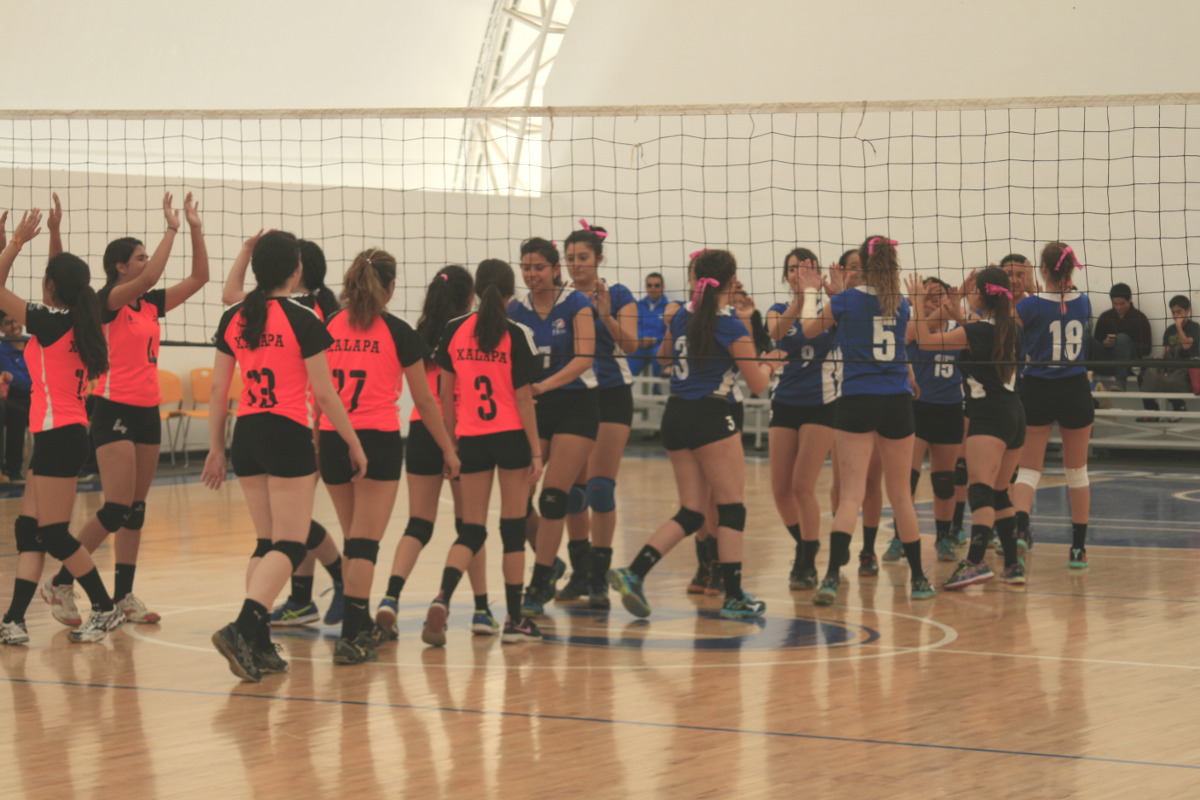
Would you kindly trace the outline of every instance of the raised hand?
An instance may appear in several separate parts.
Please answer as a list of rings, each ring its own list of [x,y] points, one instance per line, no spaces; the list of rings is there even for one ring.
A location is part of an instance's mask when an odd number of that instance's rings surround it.
[[[173,208],[173,196],[170,192],[164,193],[163,204],[164,215],[169,228],[178,229],[180,226],[180,221],[179,212]]]
[[[905,276],[904,281],[905,286],[912,312],[916,317],[920,318],[924,316],[924,309],[923,304],[920,300],[920,290],[924,285],[921,274],[916,273],[912,273]]]
[[[606,317],[611,315],[611,296],[604,281],[598,278],[595,283],[595,287],[592,296],[599,316]]]
[[[59,232],[63,215],[61,203],[57,193],[52,193],[52,197],[53,207],[47,216],[47,228],[52,233]]]
[[[194,200],[192,192],[188,192],[185,197],[185,202],[184,206],[186,218],[190,228],[193,230],[199,230],[202,226],[202,221],[200,216],[198,202]]]
[[[24,243],[29,241],[38,235],[41,231],[40,223],[42,218],[42,214],[39,208],[34,208],[23,214],[21,221],[14,227],[14,236]]]
[[[6,210],[0,213],[0,250],[3,250],[7,245],[6,224],[8,215],[8,211]]]

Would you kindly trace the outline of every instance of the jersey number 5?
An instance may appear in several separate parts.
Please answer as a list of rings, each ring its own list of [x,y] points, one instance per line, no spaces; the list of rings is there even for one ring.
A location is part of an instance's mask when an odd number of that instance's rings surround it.
[[[875,359],[881,361],[894,361],[896,352],[896,345],[895,334],[884,327],[884,319],[875,316],[874,321],[873,354]]]

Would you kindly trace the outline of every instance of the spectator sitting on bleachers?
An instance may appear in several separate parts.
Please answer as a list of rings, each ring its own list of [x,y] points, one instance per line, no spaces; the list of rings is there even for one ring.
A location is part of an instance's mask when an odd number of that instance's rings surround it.
[[[1165,330],[1163,336],[1163,351],[1160,358],[1179,360],[1200,358],[1200,325],[1190,319],[1191,301],[1183,294],[1171,298],[1169,304],[1174,323]],[[1139,384],[1142,390],[1148,392],[1191,392],[1187,368],[1170,368],[1150,367],[1145,369],[1139,377]],[[1170,398],[1172,408],[1177,411],[1187,410],[1184,399]],[[1146,409],[1158,411],[1159,407],[1156,400],[1146,399],[1144,403]],[[1155,417],[1142,417],[1147,421],[1153,421]]]
[[[1097,320],[1091,350],[1091,360],[1104,360],[1127,361],[1145,358],[1151,354],[1152,344],[1150,325],[1145,314],[1133,306],[1131,289],[1127,284],[1119,283],[1110,288],[1111,309],[1102,313]],[[1110,388],[1116,391],[1123,391],[1132,367],[1126,366],[1102,367],[1097,366],[1092,369],[1098,375],[1115,375],[1116,381]]]

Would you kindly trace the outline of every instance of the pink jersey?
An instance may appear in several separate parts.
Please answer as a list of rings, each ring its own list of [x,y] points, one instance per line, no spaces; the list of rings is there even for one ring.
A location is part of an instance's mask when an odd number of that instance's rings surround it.
[[[69,309],[52,308],[39,304],[31,303],[27,305],[25,325],[30,337],[25,349],[25,358],[32,382],[30,402],[29,429],[35,433],[76,424],[88,425],[84,401],[88,381],[86,370],[78,352],[73,327],[73,315]]]
[[[153,407],[159,405],[161,399],[157,373],[157,359],[160,341],[160,326],[158,321],[165,313],[165,290],[156,290],[146,293],[133,304],[128,304],[115,311],[108,311],[107,299],[112,287],[107,287],[98,294],[102,309],[103,329],[108,343],[110,370],[100,378],[95,394],[115,402],[142,407]]]

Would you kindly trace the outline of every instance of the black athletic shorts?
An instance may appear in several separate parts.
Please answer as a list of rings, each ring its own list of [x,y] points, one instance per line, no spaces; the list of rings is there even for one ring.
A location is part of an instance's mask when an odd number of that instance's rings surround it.
[[[404,460],[404,444],[398,431],[358,430],[357,434],[368,461],[365,478],[378,481],[399,481]],[[350,462],[348,446],[336,431],[320,431],[319,463],[322,480],[329,485],[348,484],[355,475]]]
[[[769,427],[779,427],[797,431],[804,425],[816,425],[833,428],[836,417],[836,401],[820,405],[810,406],[797,406],[786,404],[772,400]]]
[[[1007,449],[1012,450],[1023,446],[1025,441],[1026,423],[1025,411],[1019,397],[1014,393],[1006,393],[966,401],[971,413],[968,436],[988,435],[1004,440]]]
[[[931,444],[948,445],[962,444],[964,431],[964,407],[962,402],[947,404],[926,403],[914,399],[912,406],[915,434],[917,438]]]
[[[259,413],[237,417],[231,451],[231,462],[237,477],[249,477],[263,474],[287,478],[311,475],[316,472],[316,456],[311,429],[288,418],[270,413]]]
[[[525,430],[516,430],[473,436],[466,436],[458,438],[458,453],[461,464],[461,473],[472,473],[489,472],[495,468],[514,470],[528,468],[532,462],[532,454]]]
[[[633,397],[631,384],[616,387],[598,390],[599,422],[618,424],[629,427],[632,423],[633,413]]]
[[[40,432],[33,434],[33,450],[29,471],[36,476],[58,478],[76,478],[90,456],[87,427],[81,424],[73,424]]]
[[[557,389],[535,397],[535,410],[540,440],[548,440],[558,434],[571,434],[594,440],[598,434],[599,416],[598,389],[573,390]]]
[[[412,420],[410,424],[406,443],[405,465],[410,475],[427,476],[439,476],[443,474],[444,468],[444,455],[422,420]]]
[[[874,432],[887,439],[902,439],[914,433],[914,423],[911,393],[885,395],[861,394],[841,396],[837,403],[835,429],[852,433],[867,433]]]
[[[96,448],[117,441],[130,441],[136,444],[161,445],[161,419],[158,406],[146,407],[129,405],[112,401],[101,397],[95,397],[90,423],[92,442]]]
[[[1062,429],[1074,429],[1085,428],[1094,422],[1095,416],[1090,384],[1085,373],[1060,379],[1049,379],[1025,375],[1020,382],[1019,391],[1028,426],[1044,426],[1057,422]]]
[[[694,400],[671,396],[667,402],[662,419],[661,434],[665,450],[672,451],[687,449],[693,450],[730,437],[740,435],[740,430],[734,416],[734,405],[722,398],[706,397]]]

